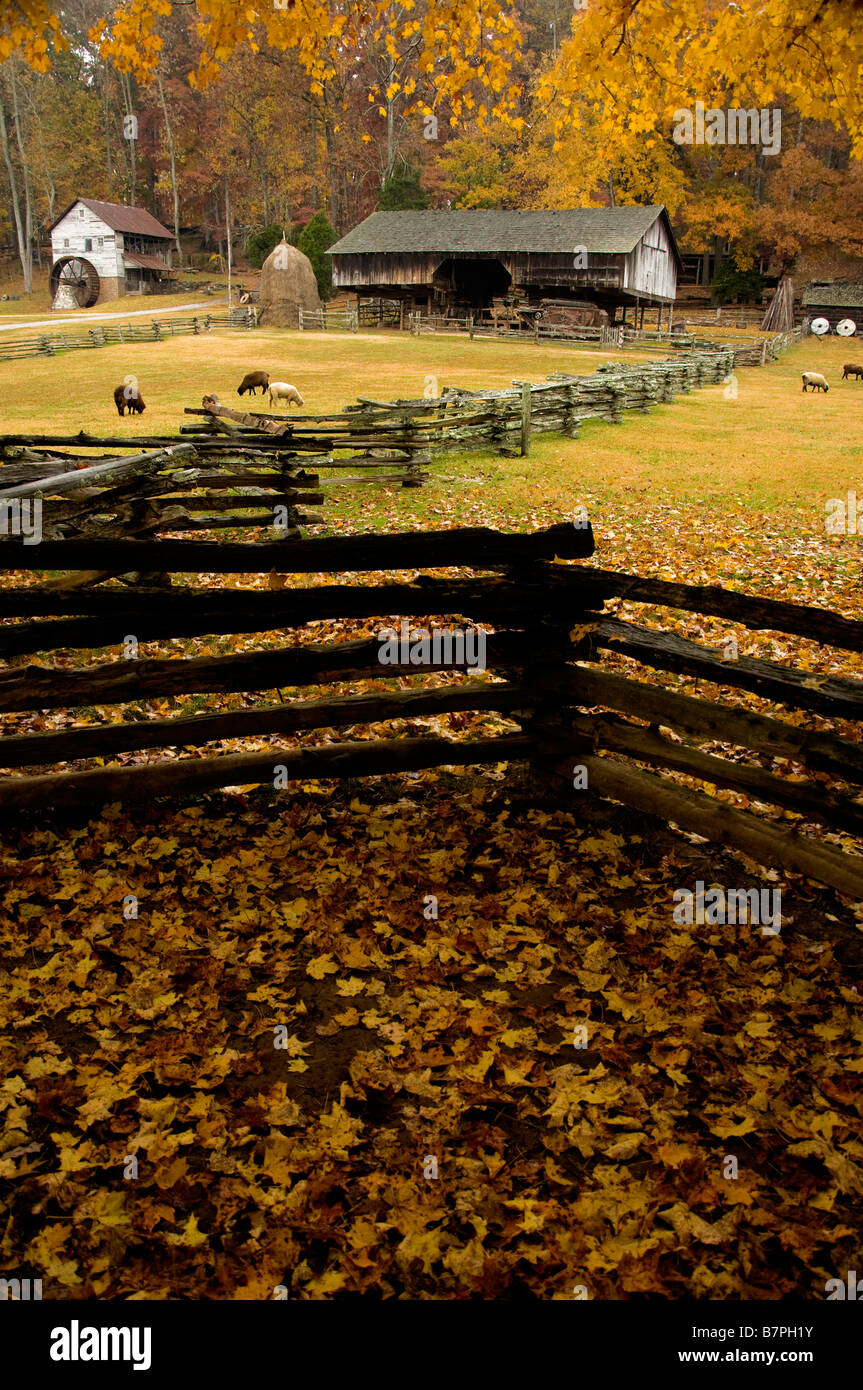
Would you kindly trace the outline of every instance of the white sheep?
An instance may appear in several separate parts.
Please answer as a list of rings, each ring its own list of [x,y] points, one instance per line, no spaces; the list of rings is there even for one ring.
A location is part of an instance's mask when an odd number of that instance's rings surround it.
[[[812,387],[812,389],[826,392],[830,389],[827,381],[821,373],[811,371],[802,373],[803,388],[803,392],[806,392],[808,387]]]
[[[269,383],[268,394],[269,402],[272,407],[280,399],[286,400],[288,404],[294,404],[302,406],[304,402],[303,398],[295,386],[285,382],[276,382]]]

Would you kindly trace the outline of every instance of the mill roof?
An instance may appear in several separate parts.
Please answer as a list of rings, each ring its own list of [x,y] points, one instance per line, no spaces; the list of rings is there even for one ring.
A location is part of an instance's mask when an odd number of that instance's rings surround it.
[[[113,230],[155,238],[172,239],[172,234],[151,214],[144,209],[81,197],[75,199],[51,225],[49,232],[53,230],[79,202],[85,206]]]

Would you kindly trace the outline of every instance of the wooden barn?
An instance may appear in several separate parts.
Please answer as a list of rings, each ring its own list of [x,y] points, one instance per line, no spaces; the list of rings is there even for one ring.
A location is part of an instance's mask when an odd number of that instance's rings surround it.
[[[660,205],[532,211],[477,210],[375,212],[330,248],[335,288],[356,292],[360,299],[369,297],[399,299],[407,308],[436,313],[450,309],[477,313],[508,297],[533,305],[547,299],[588,301],[607,313],[610,321],[635,321],[651,305],[659,311],[674,302],[681,261],[665,207]]]
[[[53,300],[61,293],[61,300],[57,307],[85,307],[131,293],[158,292],[164,279],[170,278],[173,235],[145,209],[79,197],[51,226],[52,266],[50,285]]]
[[[828,281],[810,281],[803,292],[802,303],[806,316],[810,321],[817,318],[827,319],[833,333],[839,323],[848,320],[854,323],[858,334],[863,333],[863,284],[845,281],[832,280]]]

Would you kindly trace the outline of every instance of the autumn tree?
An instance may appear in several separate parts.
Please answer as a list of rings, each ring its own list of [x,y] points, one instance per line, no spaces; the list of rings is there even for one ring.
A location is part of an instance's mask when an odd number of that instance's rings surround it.
[[[297,239],[296,246],[310,261],[316,277],[320,297],[324,302],[333,296],[332,278],[332,262],[324,253],[336,240],[335,233],[324,212],[317,211]]]
[[[592,0],[574,16],[573,30],[539,87],[539,99],[554,115],[557,137],[581,123],[586,102],[611,137],[638,139],[646,150],[651,148],[651,140],[669,129],[675,111],[702,101],[708,106],[770,107],[785,97],[805,117],[848,128],[855,158],[863,157],[863,83],[861,79],[860,7],[856,0],[736,0],[682,0],[671,6],[664,0]]]

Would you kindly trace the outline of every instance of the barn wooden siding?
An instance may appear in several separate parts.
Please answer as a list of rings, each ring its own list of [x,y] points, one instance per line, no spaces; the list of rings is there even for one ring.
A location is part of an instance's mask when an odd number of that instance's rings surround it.
[[[589,254],[587,267],[575,269],[575,254],[543,253],[459,253],[455,256],[439,253],[366,253],[333,255],[333,283],[336,288],[350,290],[373,290],[393,293],[412,287],[425,289],[434,285],[435,272],[447,261],[498,260],[511,276],[514,288],[569,288],[573,290],[596,289],[628,292],[628,296],[673,302],[676,290],[675,266],[663,227],[658,223],[629,255]]]
[[[623,288],[638,296],[672,302],[676,295],[676,269],[670,241],[663,220],[658,218],[639,241],[632,252],[624,258],[625,264]]]

